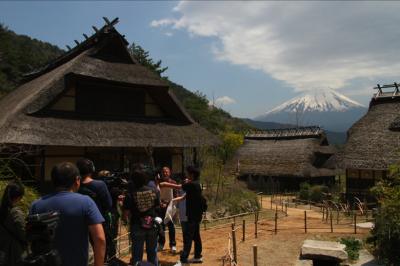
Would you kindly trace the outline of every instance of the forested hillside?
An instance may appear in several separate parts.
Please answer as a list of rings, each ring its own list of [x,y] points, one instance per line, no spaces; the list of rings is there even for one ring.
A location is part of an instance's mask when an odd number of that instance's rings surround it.
[[[62,54],[64,51],[56,46],[23,35],[19,35],[10,30],[5,26],[0,24],[0,96],[5,94],[18,86],[21,82],[24,74],[32,71],[44,65],[51,60]],[[209,106],[206,96],[200,92],[192,92],[164,77],[169,82],[171,89],[193,118],[203,126],[212,132],[218,134],[222,134],[225,132],[242,132],[249,129],[249,125],[237,118],[233,118],[230,114],[221,109]],[[167,67],[161,67],[162,61],[154,62],[147,51],[138,45],[132,44],[129,48],[132,55],[142,64],[161,76]]]
[[[24,35],[19,35],[11,31],[4,25],[0,24],[0,94],[4,94],[15,88],[21,81],[22,75],[42,66],[52,59],[62,54],[64,51],[55,46],[48,43],[37,40]]]

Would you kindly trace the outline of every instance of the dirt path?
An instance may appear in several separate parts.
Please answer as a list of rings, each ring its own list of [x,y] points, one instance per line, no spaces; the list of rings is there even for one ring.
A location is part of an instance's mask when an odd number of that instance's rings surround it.
[[[358,229],[358,234],[354,236],[354,228],[349,220],[343,220],[337,225],[335,220],[333,223],[334,233],[331,233],[330,222],[322,222],[322,214],[315,210],[307,210],[307,221],[308,233],[304,232],[304,209],[296,208],[287,208],[287,216],[278,219],[278,233],[274,234],[274,221],[268,220],[259,221],[258,230],[258,237],[255,239],[254,230],[254,222],[246,222],[246,240],[242,243],[242,231],[241,221],[237,221],[237,227],[236,231],[238,260],[238,265],[253,265],[253,255],[252,251],[253,245],[258,245],[258,265],[261,266],[288,266],[295,265],[298,258],[301,245],[305,239],[337,239],[348,235],[360,238],[364,238],[369,230],[363,229]],[[221,228],[210,229],[201,231],[204,261],[202,265],[212,266],[223,265],[222,258],[228,253],[228,243],[232,227],[228,224]],[[162,266],[174,265],[179,259],[179,255],[171,254],[168,250],[159,253],[159,259]],[[182,235],[179,228],[177,231],[177,249],[182,250]],[[266,210],[271,207],[270,197],[263,197],[263,206]],[[124,260],[128,261],[130,257],[125,257]],[[272,208],[275,209],[275,203]]]

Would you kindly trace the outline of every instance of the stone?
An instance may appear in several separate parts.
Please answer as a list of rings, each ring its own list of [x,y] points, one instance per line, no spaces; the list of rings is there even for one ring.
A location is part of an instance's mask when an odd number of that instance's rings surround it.
[[[348,259],[348,255],[345,249],[346,246],[337,242],[326,241],[312,240],[305,240],[302,246],[301,251],[301,257],[305,259],[320,260],[328,260],[341,262]]]
[[[374,227],[374,223],[370,222],[366,222],[364,223],[358,223],[355,225],[359,228],[368,229],[373,229]]]

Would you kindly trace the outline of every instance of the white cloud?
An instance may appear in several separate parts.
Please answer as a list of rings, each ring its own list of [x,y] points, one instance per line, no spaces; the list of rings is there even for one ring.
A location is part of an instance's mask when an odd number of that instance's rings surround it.
[[[222,107],[222,106],[236,103],[236,101],[232,98],[228,96],[224,96],[220,97],[216,99],[215,100],[213,104],[211,100],[211,104],[216,105],[214,106]]]
[[[390,77],[398,78],[400,73],[400,54],[399,50],[400,36],[400,15],[400,2],[341,2],[323,2],[265,2],[261,1],[245,2],[211,2],[190,1],[179,3],[174,9],[178,18],[152,21],[152,27],[168,26],[172,29],[183,29],[192,35],[215,38],[220,43],[212,49],[218,59],[260,70],[298,90],[325,88],[341,89],[355,86],[353,80],[386,80]]]
[[[160,20],[155,20],[151,21],[150,26],[153,27],[163,27],[172,25],[176,23],[177,23],[177,21],[173,19],[162,19]]]

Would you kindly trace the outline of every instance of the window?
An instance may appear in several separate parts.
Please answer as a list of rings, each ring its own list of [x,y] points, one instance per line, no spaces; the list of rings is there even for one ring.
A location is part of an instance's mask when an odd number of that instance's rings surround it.
[[[76,112],[83,115],[94,116],[99,116],[113,118],[143,117],[145,114],[145,92],[139,89],[112,85],[105,83],[98,83],[83,81],[77,81],[76,86]]]

